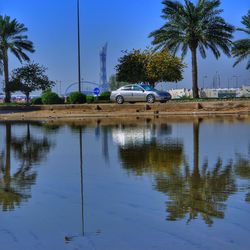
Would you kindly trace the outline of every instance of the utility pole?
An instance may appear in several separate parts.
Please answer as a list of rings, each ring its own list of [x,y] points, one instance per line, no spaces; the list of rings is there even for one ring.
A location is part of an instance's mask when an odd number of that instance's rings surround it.
[[[205,85],[205,80],[207,77],[207,75],[203,75],[203,90]]]
[[[238,75],[234,75],[233,78],[235,78],[235,83],[237,89],[238,87],[238,78],[239,76]]]
[[[57,85],[57,92],[61,96],[61,80],[56,80],[55,82],[56,82],[56,85]],[[60,86],[58,87],[58,85]],[[59,89],[58,89],[59,88]]]
[[[78,91],[81,92],[81,66],[80,49],[80,15],[79,4],[79,0],[77,0],[77,32],[78,40],[77,38],[78,42]]]

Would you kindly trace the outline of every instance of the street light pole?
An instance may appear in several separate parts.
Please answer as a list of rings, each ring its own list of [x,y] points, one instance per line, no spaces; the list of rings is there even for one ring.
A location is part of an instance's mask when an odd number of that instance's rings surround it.
[[[238,78],[239,76],[238,75],[234,75],[233,78],[235,78],[235,83],[237,89],[238,87]]]
[[[205,85],[205,80],[207,77],[207,75],[203,75],[203,90]]]
[[[81,64],[80,51],[80,21],[79,0],[77,0],[77,27],[78,43],[78,91],[81,92],[81,66],[80,68]]]

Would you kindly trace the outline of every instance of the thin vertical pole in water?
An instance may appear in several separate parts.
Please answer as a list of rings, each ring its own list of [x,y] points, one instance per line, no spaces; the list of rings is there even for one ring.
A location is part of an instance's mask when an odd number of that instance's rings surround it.
[[[81,66],[80,49],[80,15],[79,4],[79,0],[77,0],[77,27],[78,43],[78,89],[80,93],[81,91]]]
[[[80,127],[79,135],[80,149],[80,167],[81,183],[81,207],[82,223],[82,234],[84,237],[84,203],[83,186],[83,163],[82,146],[82,128]]]

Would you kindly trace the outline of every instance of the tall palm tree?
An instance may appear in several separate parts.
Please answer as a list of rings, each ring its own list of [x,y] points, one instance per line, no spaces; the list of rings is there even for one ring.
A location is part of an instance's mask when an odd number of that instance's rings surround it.
[[[198,87],[197,51],[198,49],[203,59],[206,57],[206,49],[210,49],[216,58],[217,60],[221,54],[220,49],[228,56],[230,56],[231,40],[234,27],[225,22],[225,20],[219,14],[223,11],[217,8],[221,5],[219,0],[199,0],[195,6],[190,0],[185,0],[185,5],[177,1],[165,0],[163,2],[164,5],[162,18],[166,20],[166,23],[159,29],[152,32],[149,36],[154,38],[151,44],[156,45],[156,49],[167,49],[175,55],[180,48],[182,52],[182,58],[186,55],[188,50],[191,50],[192,62],[192,66],[193,98],[199,98]]]
[[[234,46],[232,50],[232,53],[235,58],[237,58],[237,59],[233,66],[235,66],[240,62],[245,59],[248,59],[246,69],[250,69],[250,38],[244,38],[246,39],[241,39],[234,42]],[[249,37],[250,33],[250,9],[247,14],[247,15],[244,16],[243,15],[241,24],[245,25],[245,28],[238,28],[237,30],[245,32]]]
[[[0,54],[2,57],[3,69],[5,81],[5,102],[10,102],[10,92],[8,88],[9,82],[8,51],[12,52],[16,56],[20,62],[25,61],[29,61],[29,58],[25,52],[34,52],[33,43],[27,39],[27,35],[23,34],[28,30],[22,23],[18,23],[16,19],[11,20],[10,16],[4,16],[0,15]]]

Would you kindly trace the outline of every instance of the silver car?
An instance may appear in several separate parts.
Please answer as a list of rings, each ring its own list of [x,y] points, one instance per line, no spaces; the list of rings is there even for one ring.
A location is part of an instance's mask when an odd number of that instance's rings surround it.
[[[130,102],[145,101],[149,103],[153,103],[156,101],[165,102],[171,99],[171,95],[167,92],[160,91],[153,88],[152,86],[144,84],[132,84],[130,85],[126,85],[116,90],[111,92],[110,100],[119,103],[117,104],[121,104],[126,101],[126,102]]]

